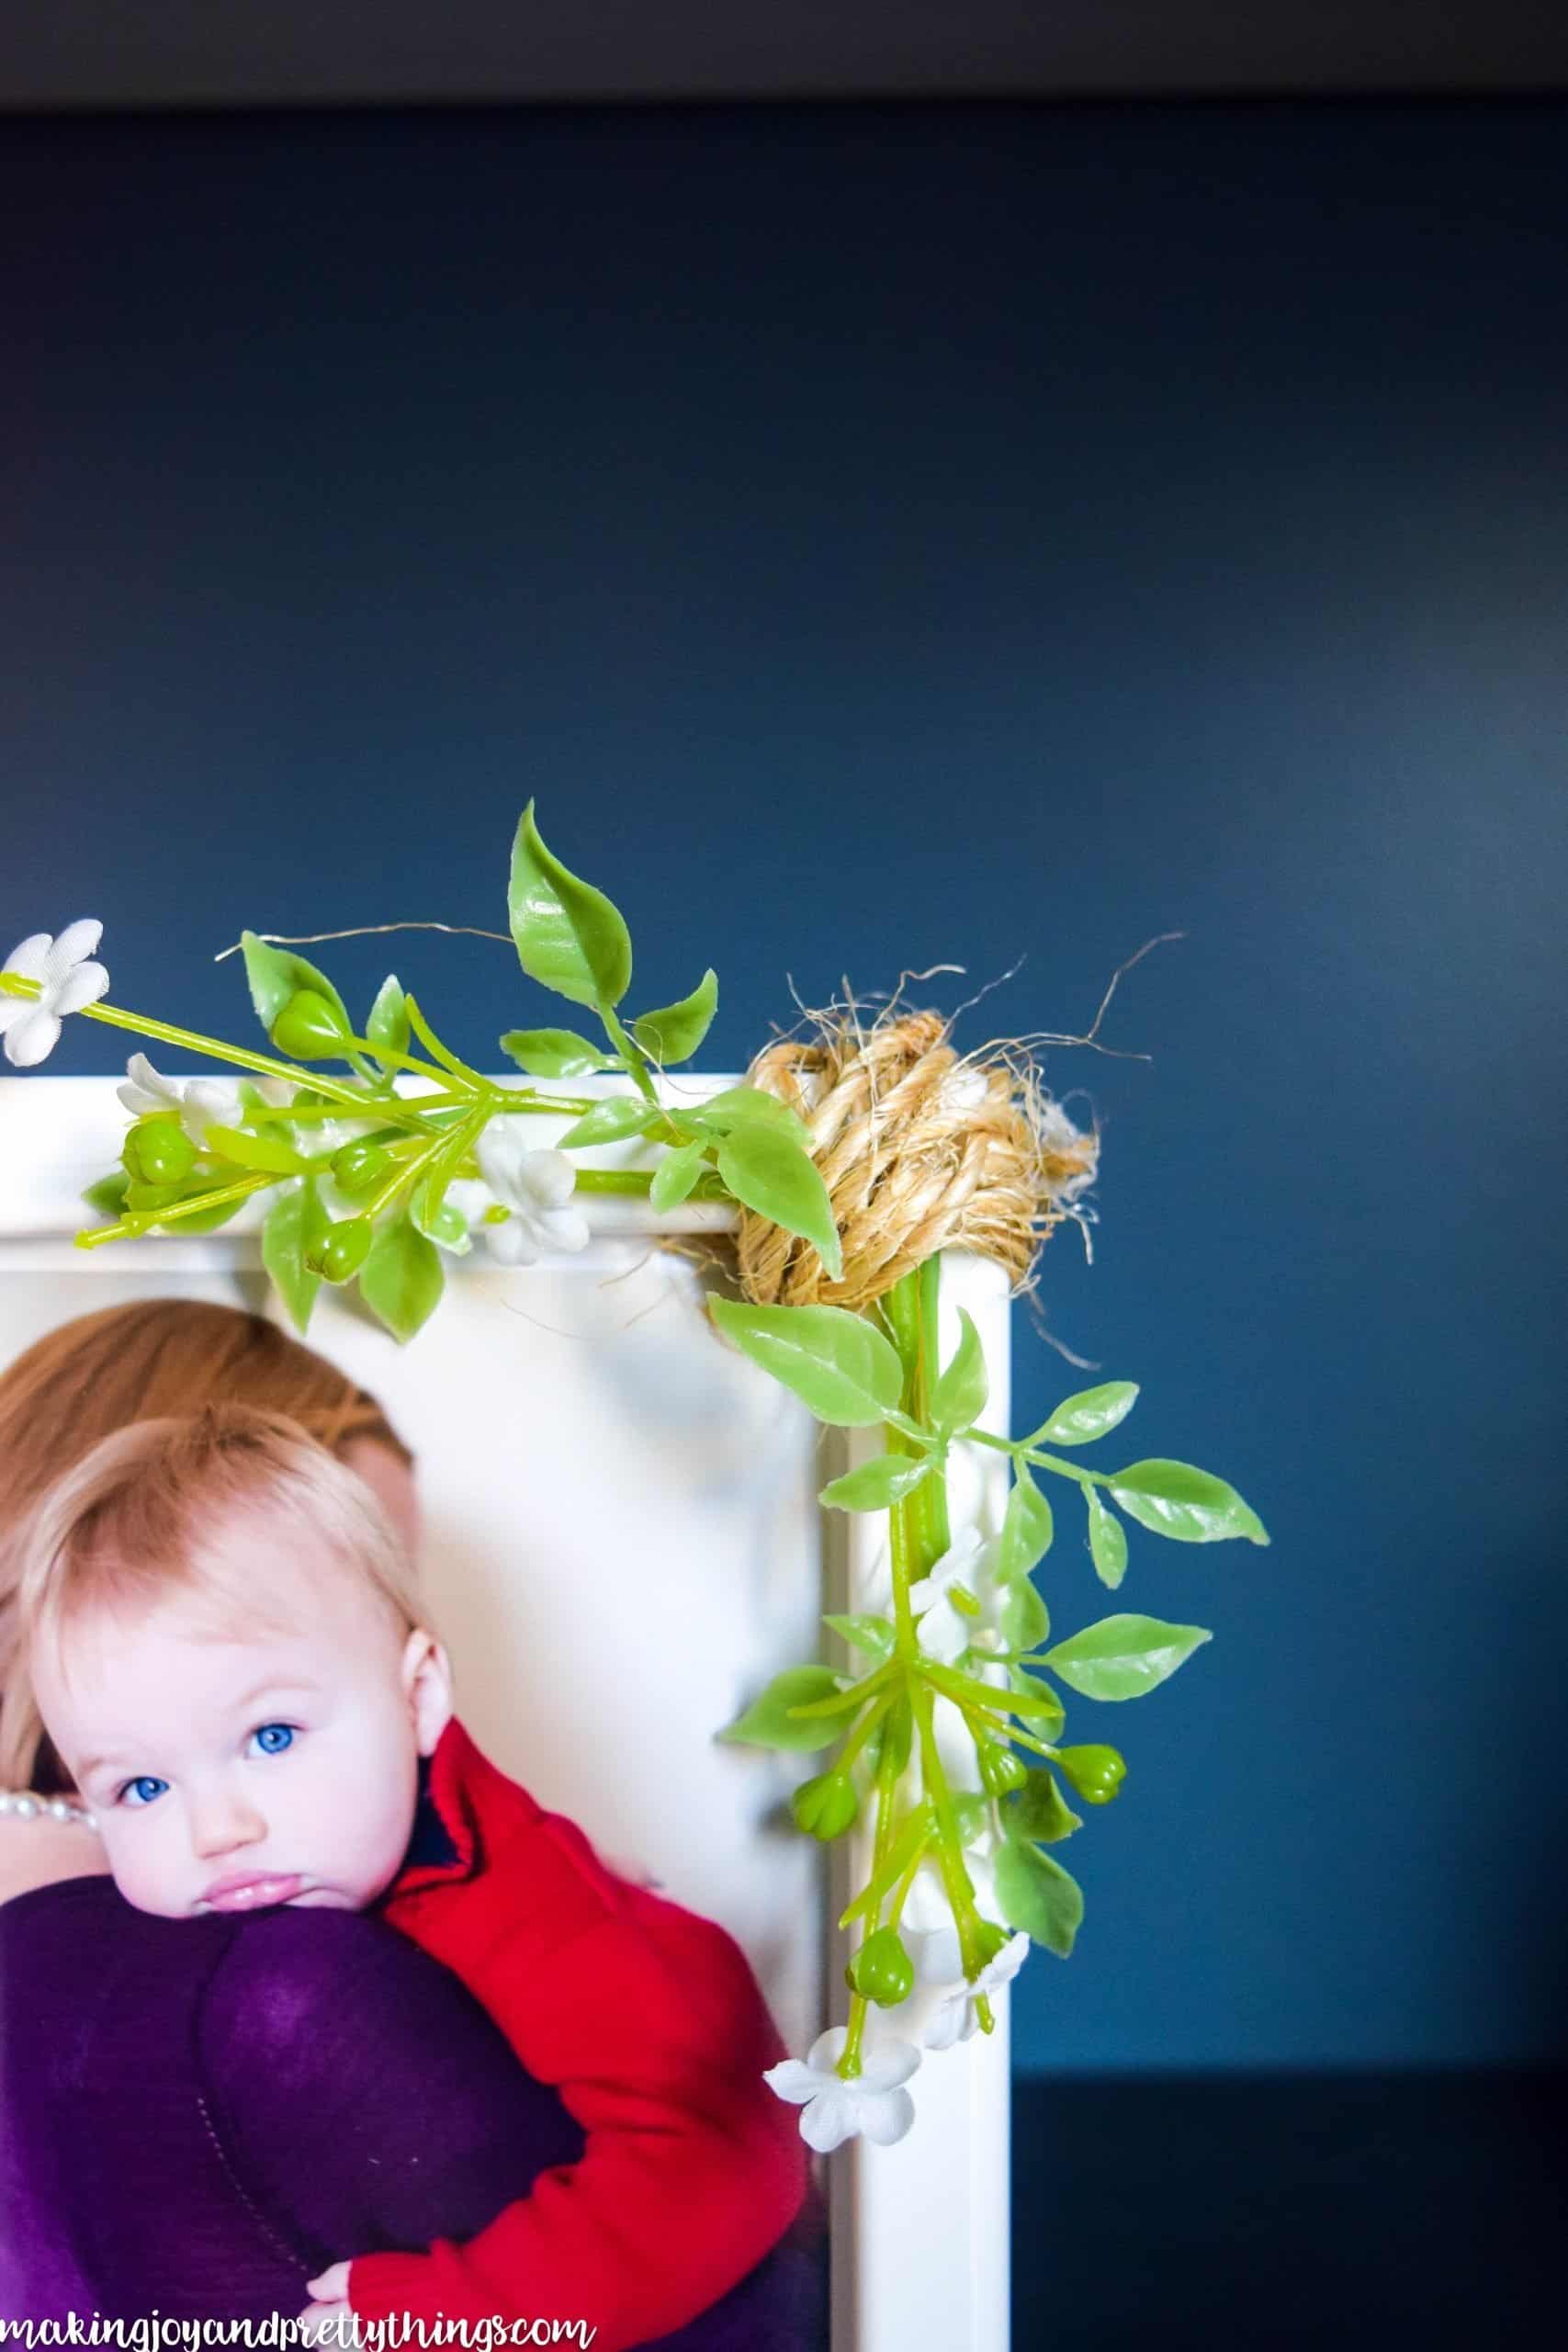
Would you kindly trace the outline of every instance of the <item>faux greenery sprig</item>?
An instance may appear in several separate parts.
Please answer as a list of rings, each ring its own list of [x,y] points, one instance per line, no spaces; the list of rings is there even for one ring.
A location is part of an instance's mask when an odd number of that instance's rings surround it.
[[[890,1515],[890,1605],[824,1622],[868,1662],[857,1676],[812,1662],[784,1669],[722,1736],[794,1752],[837,1751],[793,1793],[795,1824],[822,1841],[842,1837],[868,1809],[873,1840],[868,1875],[839,1923],[859,1934],[848,1968],[849,2019],[767,2076],[801,2110],[802,2135],[823,2151],[858,2132],[887,2143],[908,2130],[919,2052],[900,2040],[867,2044],[868,2008],[897,2009],[921,1977],[946,1989],[923,2037],[933,2051],[994,2026],[991,1998],[1037,1942],[1066,1958],[1083,1916],[1078,1884],[1048,1850],[1081,1827],[1056,1775],[1087,1804],[1115,1797],[1125,1765],[1110,1745],[1060,1746],[1066,1712],[1052,1680],[1097,1702],[1121,1702],[1156,1688],[1210,1635],[1207,1629],[1119,1612],[1055,1643],[1033,1574],[1055,1541],[1055,1512],[1036,1473],[1077,1483],[1095,1574],[1113,1590],[1127,1568],[1127,1533],[1112,1504],[1148,1531],[1182,1542],[1269,1541],[1257,1515],[1224,1480],[1160,1457],[1098,1472],[1059,1453],[1108,1436],[1137,1399],[1134,1384],[1114,1381],[1066,1398],[1037,1430],[1013,1441],[979,1427],[990,1392],[978,1330],[965,1313],[951,1361],[935,1360],[941,1259],[931,1255],[865,1310],[708,1301],[718,1329],[830,1426],[882,1430],[885,1449],[821,1490],[826,1507]],[[831,1279],[841,1277],[840,1241],[805,1122],[769,1091],[740,1084],[685,1110],[660,1101],[657,1075],[698,1050],[717,1006],[713,970],[677,1003],[623,1018],[632,971],[630,933],[616,907],[546,848],[528,804],[513,840],[509,927],[525,974],[598,1018],[604,1044],[556,1025],[506,1031],[499,1045],[525,1076],[550,1081],[619,1070],[630,1089],[593,1100],[495,1086],[454,1054],[392,975],[357,1033],[333,982],[309,960],[247,930],[242,941],[252,1002],[280,1060],[107,1004],[96,921],[25,940],[0,974],[0,1036],[15,1067],[40,1063],[73,1012],[229,1065],[239,1084],[164,1079],[139,1051],[118,1092],[133,1116],[118,1168],[85,1196],[112,1220],[74,1237],[86,1249],[154,1231],[212,1231],[257,1193],[276,1193],[262,1227],[264,1260],[302,1332],[321,1283],[350,1283],[400,1341],[418,1331],[443,1295],[443,1256],[469,1250],[468,1221],[448,1195],[454,1182],[479,1177],[494,1197],[478,1221],[495,1252],[514,1264],[588,1239],[575,1193],[646,1193],[660,1214],[686,1200],[730,1200],[813,1244]],[[998,1532],[950,1532],[946,1464],[956,1444],[1001,1450],[1012,1466]],[[633,1136],[663,1147],[653,1171],[582,1170],[569,1155]],[[528,1114],[576,1114],[556,1150],[530,1150],[519,1138]],[[943,1751],[954,1730],[968,1777],[955,1778]],[[401,1073],[427,1082],[424,1092],[399,1093]]]

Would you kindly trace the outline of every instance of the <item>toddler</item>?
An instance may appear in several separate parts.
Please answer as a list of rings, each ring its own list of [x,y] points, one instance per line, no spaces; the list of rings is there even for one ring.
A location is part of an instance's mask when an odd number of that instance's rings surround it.
[[[555,2086],[586,2136],[581,2161],[553,2169],[467,2244],[439,2240],[423,2253],[366,2252],[308,2281],[314,2312],[473,2320],[501,2313],[591,2321],[600,2352],[660,2336],[708,2308],[775,2245],[803,2205],[807,2179],[795,2116],[761,2079],[784,2049],[744,1956],[725,1930],[607,1870],[574,1823],[546,1812],[481,1754],[453,1713],[450,1666],[415,1589],[408,1553],[369,1487],[284,1415],[224,1404],[190,1419],[145,1419],[107,1437],[44,1496],[24,1530],[19,1616],[39,1714],[96,1819],[118,1890],[138,1909],[177,1919],[288,1905],[375,1909],[466,1982],[536,2079]]]

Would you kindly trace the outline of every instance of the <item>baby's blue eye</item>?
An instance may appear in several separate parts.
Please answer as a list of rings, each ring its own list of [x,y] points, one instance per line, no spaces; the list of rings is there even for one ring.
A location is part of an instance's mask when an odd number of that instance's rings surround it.
[[[152,1792],[136,1795],[134,1800],[139,1806],[152,1803],[156,1796],[167,1788],[167,1782],[153,1776],[139,1776],[122,1785],[116,1802],[123,1802],[134,1792]]]
[[[263,1724],[253,1734],[253,1737],[263,1744],[263,1752],[269,1754],[283,1753],[291,1745],[294,1736],[294,1727],[283,1723]]]

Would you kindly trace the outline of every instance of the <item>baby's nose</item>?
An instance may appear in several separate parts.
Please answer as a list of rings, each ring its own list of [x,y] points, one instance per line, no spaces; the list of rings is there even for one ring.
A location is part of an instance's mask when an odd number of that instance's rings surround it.
[[[239,1793],[219,1790],[209,1791],[192,1802],[191,1834],[194,1851],[200,1859],[211,1859],[240,1847],[253,1844],[265,1835],[265,1823],[256,1809]]]

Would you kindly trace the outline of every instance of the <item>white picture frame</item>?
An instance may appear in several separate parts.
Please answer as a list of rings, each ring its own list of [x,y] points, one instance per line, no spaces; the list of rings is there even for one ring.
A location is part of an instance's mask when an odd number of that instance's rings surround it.
[[[482,1246],[446,1264],[446,1294],[423,1329],[400,1346],[349,1293],[322,1286],[306,1339],[376,1395],[415,1453],[426,1534],[420,1569],[454,1660],[459,1712],[481,1747],[547,1806],[570,1814],[617,1866],[643,1862],[672,1898],[723,1922],[747,1952],[793,2053],[846,2014],[846,1941],[832,1923],[867,1866],[859,1836],[824,1851],[794,1831],[783,1810],[804,1760],[713,1738],[782,1667],[824,1655],[821,1613],[863,1607],[886,1519],[819,1510],[816,1491],[870,1442],[819,1430],[803,1406],[717,1337],[702,1307],[703,1272],[664,1241],[729,1223],[728,1208],[689,1205],[656,1218],[645,1200],[580,1193],[593,1234],[587,1250],[522,1270],[501,1266]],[[832,2352],[1007,2351],[1009,2336],[1009,2031],[1005,1989],[991,2033],[925,2060],[915,2080],[915,2127],[890,2150],[854,2141],[820,2166],[832,2213]],[[295,1329],[260,1261],[263,1200],[210,1236],[159,1236],[84,1250],[72,1237],[100,1220],[81,1193],[115,1164],[126,1120],[114,1078],[0,1077],[0,1364],[59,1323],[121,1299],[179,1294],[240,1305]],[[986,1426],[1008,1430],[1009,1316],[1006,1277],[987,1261],[944,1258],[941,1351],[951,1351],[962,1304],[979,1327],[991,1383]],[[976,1449],[953,1470],[953,1522],[995,1521],[1005,1490],[1005,1459]],[[579,1156],[584,1165],[647,1166],[655,1154],[637,1140]],[[736,1080],[682,1075],[666,1089],[687,1103]],[[566,1115],[530,1123],[541,1147],[565,1131]],[[908,2038],[921,2019],[918,1998],[888,2029]],[[572,1080],[574,1093],[608,1091],[608,1080]],[[613,1623],[619,1656],[604,1656],[602,1634]]]

